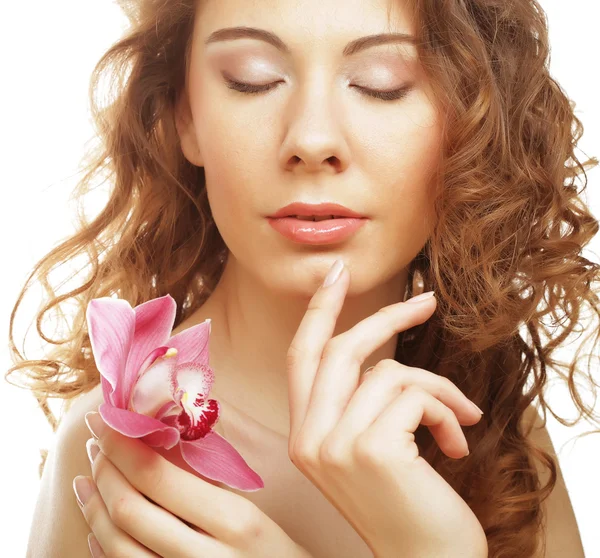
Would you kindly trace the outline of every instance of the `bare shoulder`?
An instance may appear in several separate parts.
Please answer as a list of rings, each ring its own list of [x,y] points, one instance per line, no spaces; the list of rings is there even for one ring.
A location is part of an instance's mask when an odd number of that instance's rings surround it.
[[[566,556],[573,558],[584,558],[584,552],[575,516],[560,467],[557,459],[557,476],[556,485],[550,495],[542,504],[545,520],[546,548],[545,558],[562,558]],[[556,460],[556,453],[546,427],[534,407],[529,406],[522,418],[523,431],[529,441],[552,455]],[[539,478],[542,485],[546,484],[550,476],[548,470],[536,460]]]
[[[102,401],[101,389],[99,385],[74,400],[62,418],[54,438],[54,445],[49,451],[42,475],[38,497],[31,525],[27,553],[27,558],[57,558],[67,556],[89,556],[87,540],[89,529],[77,504],[72,486],[73,478],[78,475],[91,476],[91,469],[85,447],[86,442],[91,436],[83,418],[88,411],[96,410]]]

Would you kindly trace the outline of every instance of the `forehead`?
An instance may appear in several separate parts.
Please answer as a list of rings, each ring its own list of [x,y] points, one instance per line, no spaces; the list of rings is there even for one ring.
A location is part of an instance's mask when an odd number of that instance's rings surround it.
[[[330,43],[338,38],[343,42],[358,36],[390,32],[401,32],[413,35],[413,28],[406,5],[407,0],[199,0],[196,16],[195,36],[206,37],[216,29],[224,27],[245,26],[267,29],[275,32],[293,49],[301,49],[309,44]]]

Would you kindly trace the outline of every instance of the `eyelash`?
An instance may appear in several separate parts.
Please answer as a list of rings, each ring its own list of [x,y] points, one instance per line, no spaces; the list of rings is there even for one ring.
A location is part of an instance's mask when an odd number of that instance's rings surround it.
[[[392,101],[399,100],[405,97],[413,87],[408,85],[395,90],[385,91],[372,90],[358,86],[353,86],[361,91],[361,93],[367,96],[385,101]],[[279,82],[275,82],[271,84],[261,85],[254,85],[236,81],[226,78],[225,78],[228,88],[246,94],[259,94],[270,90],[276,87]]]

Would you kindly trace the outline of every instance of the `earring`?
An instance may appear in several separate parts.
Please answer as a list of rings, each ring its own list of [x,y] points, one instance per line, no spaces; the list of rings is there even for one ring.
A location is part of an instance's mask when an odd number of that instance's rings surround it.
[[[413,297],[423,293],[425,289],[423,276],[422,272],[418,269],[416,269],[413,275],[412,289]]]
[[[412,291],[411,297],[417,296],[424,292],[424,284],[423,275],[420,270],[415,268],[413,272],[412,283]],[[406,301],[409,297],[409,293],[408,282],[407,283],[404,295],[403,301]]]

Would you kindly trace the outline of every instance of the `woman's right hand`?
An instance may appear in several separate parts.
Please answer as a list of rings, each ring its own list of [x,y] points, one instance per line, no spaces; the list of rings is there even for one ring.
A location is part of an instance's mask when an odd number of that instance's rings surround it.
[[[479,558],[487,556],[487,540],[481,525],[467,504],[437,472],[420,456],[414,434],[419,424],[427,425],[444,454],[458,460],[468,454],[467,443],[460,425],[476,425],[482,414],[467,397],[449,380],[429,371],[404,365],[392,359],[380,360],[361,384],[359,380],[361,364],[393,335],[426,321],[437,307],[435,297],[387,306],[339,335],[332,337],[350,282],[350,274],[344,267],[335,282],[318,290],[312,299],[288,351],[290,418],[289,457],[296,466],[344,516],[378,557],[402,556]]]

